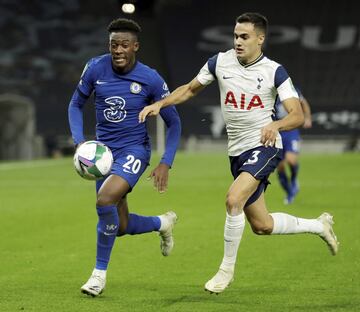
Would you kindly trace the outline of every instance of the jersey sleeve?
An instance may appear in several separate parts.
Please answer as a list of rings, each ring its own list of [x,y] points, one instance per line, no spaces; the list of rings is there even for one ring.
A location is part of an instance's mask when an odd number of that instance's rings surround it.
[[[281,102],[289,98],[299,98],[298,94],[292,82],[292,81],[284,67],[280,65],[276,70],[274,80],[274,84],[276,88]]]
[[[154,70],[154,74],[150,77],[149,78],[152,84],[151,90],[150,99],[154,102],[158,101],[164,98],[170,94],[168,87],[166,83],[162,77],[155,71]]]
[[[298,94],[300,100],[303,100],[304,98],[304,97],[299,87],[297,86],[295,86],[295,88]]]
[[[76,145],[86,140],[83,133],[83,107],[93,90],[93,80],[94,82],[93,73],[93,59],[91,59],[85,66],[81,75],[80,80],[76,89],[72,97],[68,107],[68,116],[69,124],[72,135],[73,140]]]
[[[216,67],[218,55],[217,53],[216,55],[208,59],[208,60],[204,66],[201,69],[196,78],[202,85],[208,85],[213,82],[216,78]]]
[[[180,141],[181,133],[181,123],[180,118],[176,109],[173,105],[160,109],[160,115],[164,121],[166,128],[166,137],[165,150],[163,155],[159,163],[164,163],[171,167],[173,163],[178,146]],[[163,78],[154,70],[154,74],[151,78],[152,84],[152,92],[151,99],[154,101],[158,101],[168,96],[170,93],[167,85]]]
[[[94,76],[94,59],[90,59],[85,66],[81,75],[79,83],[77,87],[78,91],[85,96],[88,97],[90,96],[94,88],[95,77]]]
[[[73,140],[75,144],[78,144],[86,140],[85,139],[83,132],[83,107],[87,99],[87,97],[86,97],[76,89],[73,95],[69,105],[68,108],[68,116],[69,124]]]
[[[160,110],[160,114],[167,128],[166,135],[165,151],[159,163],[164,163],[171,167],[173,163],[177,149],[178,148],[181,136],[181,123],[179,115],[175,107],[173,106],[169,106]]]

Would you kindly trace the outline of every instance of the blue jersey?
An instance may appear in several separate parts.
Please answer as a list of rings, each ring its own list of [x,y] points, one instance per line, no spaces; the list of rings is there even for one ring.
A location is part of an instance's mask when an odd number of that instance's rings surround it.
[[[96,122],[96,135],[97,139],[113,149],[123,148],[129,146],[149,144],[149,139],[145,123],[139,123],[138,116],[141,110],[146,106],[167,96],[169,92],[167,85],[157,71],[137,61],[130,72],[123,74],[116,73],[113,68],[110,54],[106,54],[91,59],[86,65],[83,72],[79,83],[69,106],[69,121],[72,134],[75,143],[84,142],[82,108],[88,97],[94,92],[95,98]],[[171,166],[180,137],[180,122],[178,114],[174,106],[163,108],[160,113],[168,128],[167,143],[164,162]]]

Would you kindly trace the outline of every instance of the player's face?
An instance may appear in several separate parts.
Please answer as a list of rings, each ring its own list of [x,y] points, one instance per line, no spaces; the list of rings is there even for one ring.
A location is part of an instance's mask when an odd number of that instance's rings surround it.
[[[109,49],[111,54],[113,67],[117,70],[121,72],[126,72],[130,70],[134,64],[136,59],[135,55],[139,48],[139,43],[136,38],[132,33],[126,32],[111,32],[109,40]]]
[[[261,53],[261,48],[264,41],[265,37],[263,33],[255,29],[253,23],[236,23],[234,31],[234,47],[238,58],[241,62],[246,64],[250,63],[256,59]]]

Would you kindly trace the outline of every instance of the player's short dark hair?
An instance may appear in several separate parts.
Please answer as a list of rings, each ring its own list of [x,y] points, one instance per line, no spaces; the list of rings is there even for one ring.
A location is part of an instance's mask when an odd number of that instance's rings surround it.
[[[142,30],[139,24],[134,21],[130,19],[123,18],[119,18],[114,20],[109,24],[107,29],[109,33],[116,32],[128,32],[133,33],[137,38],[138,36],[138,35]]]
[[[266,17],[259,13],[249,12],[248,12],[241,15],[236,18],[236,23],[252,23],[254,26],[254,28],[258,29],[264,33],[266,36],[268,25],[268,21]]]

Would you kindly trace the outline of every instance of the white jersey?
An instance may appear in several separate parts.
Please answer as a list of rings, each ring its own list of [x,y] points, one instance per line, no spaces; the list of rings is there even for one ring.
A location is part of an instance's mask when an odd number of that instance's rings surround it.
[[[217,79],[220,91],[220,100],[222,113],[226,126],[228,138],[228,154],[231,156],[237,156],[246,151],[262,145],[260,141],[261,137],[261,128],[272,122],[276,97],[278,95],[281,101],[293,97],[298,98],[297,93],[285,69],[279,64],[262,55],[252,63],[244,65],[238,61],[235,50],[231,49],[224,53],[220,53],[209,59],[197,76],[197,80],[203,85],[207,85]],[[275,145],[275,147],[282,148],[281,136],[278,134]]]

